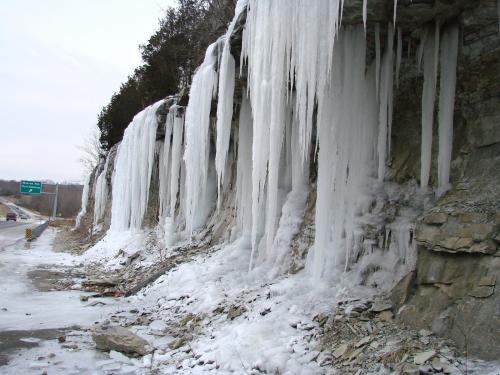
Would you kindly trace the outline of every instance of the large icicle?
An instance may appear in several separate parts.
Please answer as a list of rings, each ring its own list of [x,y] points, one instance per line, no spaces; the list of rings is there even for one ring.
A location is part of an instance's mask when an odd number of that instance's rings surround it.
[[[105,211],[107,201],[108,191],[108,185],[106,176],[107,176],[109,164],[110,155],[109,152],[102,171],[99,175],[96,181],[94,188],[94,205],[93,222],[95,226],[101,221]]]
[[[118,148],[116,158],[112,192],[112,216],[110,229],[114,231],[137,230],[141,228],[149,196],[149,191],[152,169],[154,163],[156,134],[158,124],[156,115],[156,111],[163,102],[163,100],[148,107],[136,115],[125,131],[122,141]]]
[[[170,108],[166,118],[165,129],[165,133],[164,140],[159,159],[159,199],[160,205],[159,218],[161,223],[166,218],[169,212],[170,186],[170,179],[169,181],[171,165],[171,141],[173,125],[173,117]]]
[[[197,214],[200,207],[201,199],[205,196],[209,165],[210,137],[209,131],[211,103],[217,92],[217,74],[216,70],[217,58],[217,50],[219,41],[209,46],[206,53],[204,61],[194,75],[190,90],[189,101],[186,111],[185,126],[186,146],[184,156],[184,160],[186,164],[185,199],[185,204],[186,228],[188,236],[191,237],[196,225]]]
[[[237,194],[236,201],[238,224],[241,235],[248,239],[248,245],[250,245],[250,240],[252,224],[252,172],[252,143],[253,139],[252,124],[252,114],[249,100],[244,93],[242,101],[239,118],[238,143],[237,170],[237,177],[236,190]]]
[[[399,81],[400,69],[402,57],[402,31],[400,27],[398,27],[397,32],[397,43],[396,64],[396,71],[395,75],[396,79],[396,87],[399,88]]]
[[[177,113],[177,106],[171,109],[173,120],[172,152],[170,182],[170,217],[173,219],[175,215],[175,211],[177,203],[177,196],[179,191],[180,181],[180,172],[182,152],[182,142],[184,126],[184,116]]]
[[[277,168],[281,155],[286,101],[293,87],[296,93],[295,115],[299,132],[299,151],[303,162],[307,162],[310,148],[314,111],[320,88],[329,77],[333,55],[333,48],[340,22],[341,0],[320,0],[313,2],[302,0],[288,0],[266,1],[250,0],[246,26],[243,36],[242,58],[248,62],[248,81],[253,114],[253,120],[252,213],[252,251],[266,254],[272,242],[276,229],[279,210],[276,200],[278,172]],[[265,221],[264,234],[261,230],[261,224]],[[265,240],[261,242],[261,236],[265,234]],[[263,212],[265,206],[265,220]]]
[[[375,69],[372,65],[365,76],[365,40],[362,27],[347,30],[341,34],[334,48],[333,75],[325,87],[325,94],[320,96],[318,107],[318,130],[319,146],[317,195],[316,208],[316,234],[314,246],[309,252],[306,267],[314,278],[333,277],[339,265],[348,264],[358,241],[358,225],[355,218],[361,213],[361,203],[366,193],[367,180],[373,167],[370,161],[377,142],[377,108],[375,84]],[[381,84],[385,84],[384,75]]]
[[[424,74],[424,80],[422,96],[422,125],[421,148],[421,163],[420,184],[422,188],[426,188],[428,185],[431,167],[432,137],[434,118],[434,108],[436,88],[438,61],[437,59],[439,47],[439,41],[436,37],[438,32],[436,28],[433,31],[428,33],[423,50]]]
[[[363,21],[365,32],[366,32],[367,15],[367,4],[368,0],[363,0]]]
[[[378,156],[378,180],[383,182],[385,175],[387,158],[390,153],[390,144],[392,121],[393,78],[394,77],[393,68],[393,53],[394,29],[391,23],[388,27],[387,43],[381,65],[379,89],[379,111]]]
[[[233,111],[233,102],[235,83],[235,61],[231,53],[230,46],[231,48],[230,39],[245,2],[240,1],[237,6],[234,18],[230,24],[224,38],[224,44],[219,69],[218,102],[217,106],[216,139],[216,150],[215,165],[217,173],[218,187],[218,207],[220,206],[221,194],[220,190],[224,182],[227,158],[230,140]]]
[[[81,208],[76,218],[75,227],[73,228],[77,229],[80,226],[83,216],[85,216],[87,208],[88,200],[90,191],[89,189],[90,181],[92,174],[89,174],[86,178],[84,184],[81,200]]]
[[[458,27],[455,25],[446,29],[442,35],[441,52],[440,88],[439,105],[439,113],[438,117],[439,123],[439,141],[438,164],[438,195],[442,195],[449,189],[450,171],[450,167],[452,154],[453,136],[453,119],[456,83],[456,72],[458,48]]]

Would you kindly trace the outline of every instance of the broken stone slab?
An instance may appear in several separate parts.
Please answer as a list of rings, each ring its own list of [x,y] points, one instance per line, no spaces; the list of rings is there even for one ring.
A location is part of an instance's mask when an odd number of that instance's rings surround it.
[[[425,216],[423,220],[425,224],[434,225],[440,225],[446,223],[448,219],[448,215],[445,213],[439,212],[437,213],[431,213]]]
[[[425,363],[436,355],[436,351],[435,350],[431,350],[429,351],[418,353],[414,356],[414,363],[417,365],[421,365],[425,364]]]
[[[227,319],[232,320],[240,316],[245,312],[246,312],[246,308],[243,306],[231,306],[228,311],[227,315]]]
[[[496,247],[492,240],[488,240],[480,243],[477,243],[471,246],[469,250],[470,253],[475,253],[486,254],[490,255],[495,253],[496,251]]]
[[[369,343],[372,339],[370,336],[366,336],[355,344],[355,347],[358,348],[359,348]]]
[[[81,283],[82,287],[86,288],[91,287],[113,287],[119,284],[119,281],[115,279],[88,279],[90,280],[86,280]]]
[[[438,357],[434,357],[431,364],[433,369],[438,372],[441,372],[443,369],[443,364],[439,358]]]
[[[460,221],[464,223],[480,223],[486,219],[485,215],[481,213],[471,212],[466,212],[459,215],[459,217]]]
[[[479,286],[495,286],[496,284],[496,276],[494,275],[491,275],[482,277],[481,278],[479,282]]]
[[[185,339],[183,338],[177,338],[168,344],[168,345],[171,350],[175,350],[180,348],[184,345],[185,341]]]
[[[109,351],[114,350],[123,353],[145,355],[151,351],[147,341],[125,328],[118,326],[97,325],[92,327],[91,334],[97,349],[104,351]]]
[[[390,322],[392,321],[394,316],[392,312],[388,310],[384,311],[382,311],[378,316],[379,319],[384,322]]]
[[[393,305],[390,301],[386,300],[377,300],[372,304],[371,311],[377,313],[379,313],[383,311],[390,310],[393,308]]]
[[[472,238],[462,237],[447,237],[437,241],[436,245],[450,250],[457,251],[465,251],[469,248],[474,244],[474,242]]]
[[[348,344],[345,343],[338,346],[333,353],[333,356],[337,359],[343,356],[347,351],[349,347]]]
[[[471,296],[477,298],[487,298],[493,295],[494,291],[494,286],[478,286],[468,293]]]
[[[433,244],[435,242],[436,238],[440,236],[441,234],[440,228],[436,227],[437,226],[425,225],[418,225],[416,229],[416,240],[421,243]]]
[[[396,373],[399,375],[419,375],[420,373],[419,367],[409,363],[403,363],[397,366]]]
[[[415,271],[411,271],[401,279],[391,291],[390,298],[392,302],[396,307],[397,309],[407,302],[409,298],[412,288],[414,284],[416,275]]]

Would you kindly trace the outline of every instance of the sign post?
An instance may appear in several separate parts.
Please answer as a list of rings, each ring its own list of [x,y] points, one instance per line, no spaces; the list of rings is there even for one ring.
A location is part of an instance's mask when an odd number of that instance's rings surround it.
[[[22,180],[20,184],[20,193],[27,194],[41,194],[42,187],[42,183],[38,181],[30,181]]]

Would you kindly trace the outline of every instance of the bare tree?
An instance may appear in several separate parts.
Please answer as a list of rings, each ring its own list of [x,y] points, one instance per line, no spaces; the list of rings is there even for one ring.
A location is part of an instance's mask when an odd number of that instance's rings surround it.
[[[81,153],[79,160],[84,167],[85,171],[85,175],[90,174],[95,167],[96,167],[104,153],[99,139],[100,135],[99,129],[95,126],[84,140],[82,145],[77,146]]]

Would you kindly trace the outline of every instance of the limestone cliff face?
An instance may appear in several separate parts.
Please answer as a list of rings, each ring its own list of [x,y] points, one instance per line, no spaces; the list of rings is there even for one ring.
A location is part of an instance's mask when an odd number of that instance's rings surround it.
[[[383,252],[390,248],[397,224],[396,219],[409,209],[415,214],[408,216],[406,246],[417,252],[416,263],[392,291],[398,319],[407,324],[430,329],[467,347],[470,353],[489,359],[500,358],[500,294],[496,286],[500,279],[500,35],[496,0],[398,0],[396,27],[400,31],[403,50],[399,75],[399,83],[394,89],[392,134],[386,188],[380,195],[372,214],[377,216],[377,223],[365,227],[364,240]],[[454,112],[451,175],[452,189],[438,199],[431,191],[418,198],[413,193],[420,177],[422,98],[423,73],[418,70],[419,51],[418,46],[426,28],[438,24],[442,29],[453,24],[459,27],[456,98]],[[293,243],[287,271],[296,273],[303,265],[305,256],[314,239],[314,219],[317,167],[315,158],[311,158],[310,191],[303,221]],[[375,59],[375,24],[379,25],[383,49],[388,23],[394,20],[394,1],[368,0],[367,24],[368,63]],[[229,191],[219,211],[214,211],[205,232],[212,243],[230,239],[227,229],[234,220],[234,172],[226,187]],[[246,83],[245,66],[239,74],[242,32],[246,15],[243,11],[231,37],[231,49],[236,61],[235,113],[238,113]],[[143,226],[156,227],[158,219],[158,163],[156,161],[150,188],[150,198]],[[343,16],[343,25],[363,23],[361,0],[345,0]],[[98,229],[101,234],[109,227],[113,164],[111,160],[106,176],[108,192],[105,214]],[[433,137],[431,170],[429,186],[437,187],[438,130],[435,123]],[[89,200],[83,226],[92,226],[93,198]],[[234,156],[239,148],[233,132],[229,154]],[[166,104],[157,112],[161,124],[165,123],[166,108],[170,106]],[[181,106],[188,104],[186,95],[182,93],[174,100]],[[159,145],[164,137],[165,129],[160,125],[157,136]],[[361,281],[368,283],[370,270],[366,270]],[[211,130],[212,143],[216,143],[213,124]],[[95,174],[101,174],[104,164],[98,167]],[[234,128],[239,122],[233,117]],[[212,106],[213,117],[215,113],[215,102]]]

